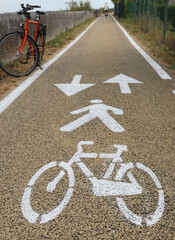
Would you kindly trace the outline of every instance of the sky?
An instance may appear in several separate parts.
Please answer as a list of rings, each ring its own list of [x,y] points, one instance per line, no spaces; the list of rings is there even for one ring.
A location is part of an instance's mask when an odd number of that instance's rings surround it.
[[[66,5],[66,2],[70,2],[72,0],[0,0],[0,13],[9,12],[16,12],[16,11],[20,10],[20,4],[22,3],[26,4],[27,3],[31,5],[39,5],[41,6],[41,10],[46,11],[51,11],[64,10],[68,8],[68,5]],[[113,7],[114,6],[111,0],[89,0],[91,3],[92,8],[97,9],[103,7],[106,2],[108,3],[109,7]],[[77,0],[75,1],[79,2],[79,0]]]

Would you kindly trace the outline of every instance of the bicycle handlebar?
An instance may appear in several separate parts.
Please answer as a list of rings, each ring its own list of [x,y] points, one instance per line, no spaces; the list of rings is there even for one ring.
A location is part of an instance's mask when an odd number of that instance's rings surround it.
[[[80,141],[77,146],[77,149],[79,153],[82,153],[83,151],[82,145],[92,145],[95,143],[92,141]]]
[[[35,8],[41,8],[41,6],[33,5],[30,7]]]
[[[24,4],[21,4],[21,9],[22,7],[23,11],[29,11],[34,9],[35,8],[41,8],[41,6],[33,5],[26,4],[26,8]]]
[[[28,14],[28,11],[33,10],[35,8],[41,8],[41,6],[33,5],[26,4],[26,6],[23,4],[21,4],[21,8],[23,9],[17,12],[19,15],[23,15],[24,13],[24,15]]]

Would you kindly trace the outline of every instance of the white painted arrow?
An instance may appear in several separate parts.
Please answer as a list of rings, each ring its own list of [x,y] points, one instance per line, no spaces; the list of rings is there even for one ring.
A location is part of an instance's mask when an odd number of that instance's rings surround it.
[[[55,84],[56,88],[57,87],[68,96],[70,96],[74,95],[79,92],[88,88],[96,84],[80,84],[80,81],[82,77],[82,75],[75,75],[75,77],[73,79],[71,83],[67,84]]]
[[[173,90],[174,95],[175,94],[175,90]]]
[[[120,87],[121,91],[121,93],[126,94],[130,94],[131,92],[130,88],[128,84],[131,83],[144,83],[142,82],[141,82],[133,78],[127,76],[123,74],[120,74],[104,82],[105,83],[118,83]]]

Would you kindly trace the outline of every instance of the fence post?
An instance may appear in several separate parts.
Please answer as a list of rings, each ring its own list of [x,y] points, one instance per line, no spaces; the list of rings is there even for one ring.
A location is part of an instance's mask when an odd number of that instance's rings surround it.
[[[143,26],[145,26],[145,0],[142,1],[144,1],[143,4]]]
[[[139,16],[138,14],[139,18],[140,20],[141,14],[141,0],[139,0]]]
[[[136,21],[137,11],[137,0],[135,0],[134,5],[135,5],[134,14],[134,22],[136,25]]]
[[[149,25],[150,11],[150,1],[152,0],[148,0],[147,13],[147,17],[146,28],[146,32],[150,31],[149,30]]]
[[[157,14],[157,0],[155,0],[154,13],[154,28],[156,24]]]
[[[164,24],[163,37],[163,41],[161,42],[165,42],[167,27],[167,16],[168,2],[170,0],[165,0],[164,16]]]

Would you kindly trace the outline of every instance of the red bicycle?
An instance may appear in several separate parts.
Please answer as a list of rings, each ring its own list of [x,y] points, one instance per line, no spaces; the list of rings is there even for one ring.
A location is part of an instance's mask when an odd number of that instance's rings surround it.
[[[40,15],[44,15],[46,13],[41,11],[36,11],[37,16],[35,21],[30,20],[31,16],[29,11],[35,8],[40,8],[40,6],[34,6],[21,4],[22,11],[21,9],[17,14],[26,16],[25,25],[23,22],[20,26],[23,31],[18,31],[9,33],[2,37],[0,41],[0,66],[3,71],[12,76],[17,77],[25,76],[31,73],[35,68],[37,66],[41,67],[40,65],[43,58],[47,26],[43,24],[39,23]],[[34,37],[32,38],[29,31],[29,24],[35,25]]]

